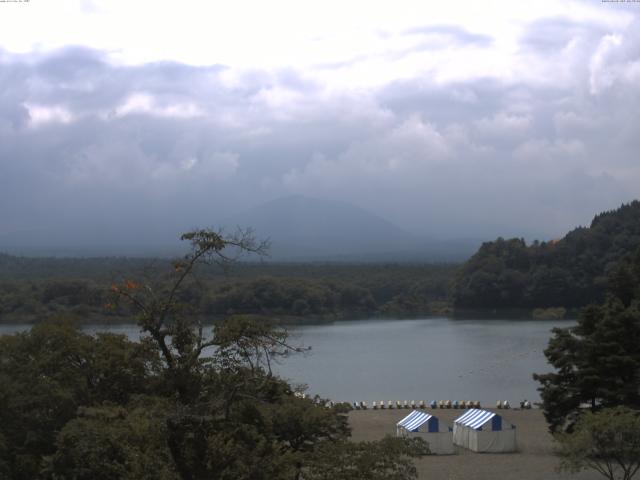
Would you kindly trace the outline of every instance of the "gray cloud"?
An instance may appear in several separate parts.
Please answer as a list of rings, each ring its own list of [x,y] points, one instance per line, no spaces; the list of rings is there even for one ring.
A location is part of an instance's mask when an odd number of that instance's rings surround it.
[[[429,37],[433,40],[450,45],[461,45],[490,46],[493,42],[493,38],[487,35],[470,32],[458,26],[452,25],[425,25],[427,26],[414,27],[403,32],[408,35],[417,35]]]
[[[243,209],[282,195],[301,193],[351,202],[389,218],[408,230],[443,238],[509,235],[556,236],[574,225],[586,223],[596,211],[611,208],[640,194],[639,143],[636,118],[640,103],[636,88],[640,73],[640,40],[632,29],[606,33],[596,26],[573,24],[562,18],[531,23],[521,40],[520,50],[524,61],[549,58],[575,65],[574,75],[556,83],[496,78],[471,79],[445,83],[422,77],[410,78],[369,90],[328,90],[309,73],[293,69],[239,72],[222,65],[197,67],[171,62],[128,66],[111,64],[104,53],[83,48],[68,48],[45,54],[0,54],[0,232],[70,230],[77,241],[155,241],[196,225],[210,225]],[[426,27],[407,34],[443,36],[463,44],[490,45],[491,39],[453,27]]]
[[[523,49],[530,49],[545,54],[554,53],[569,46],[571,42],[590,42],[591,44],[607,32],[606,27],[595,23],[581,23],[562,17],[553,17],[551,18],[543,18],[530,23],[523,32],[520,39],[520,47]]]
[[[392,61],[402,59],[412,54],[455,47],[488,47],[492,45],[494,39],[489,36],[470,32],[460,27],[452,25],[430,25],[410,28],[400,33],[397,37],[416,37],[417,43],[409,47],[390,47],[379,51],[373,54],[365,54],[357,55],[342,61],[323,63],[315,66],[319,69],[333,70],[351,67],[364,62],[375,60]],[[389,38],[390,34],[382,31],[379,36],[385,39]]]

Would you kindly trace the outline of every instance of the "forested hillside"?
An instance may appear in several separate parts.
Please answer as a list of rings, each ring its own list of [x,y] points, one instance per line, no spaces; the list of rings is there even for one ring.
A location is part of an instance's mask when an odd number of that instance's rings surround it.
[[[351,318],[366,316],[405,317],[446,313],[450,282],[457,266],[445,264],[334,264],[330,263],[286,264],[288,263],[237,263],[229,272],[205,266],[198,272],[197,280],[184,287],[182,299],[207,318],[220,318],[232,314],[250,314],[280,318],[287,321]],[[143,277],[161,283],[166,273],[166,259],[92,258],[31,258],[0,255],[0,323],[31,323],[62,314],[72,314],[81,323],[133,322],[127,311],[108,309],[110,285],[123,279]]]
[[[453,303],[457,309],[474,308],[525,308],[529,309],[555,307],[575,308],[603,300],[607,284],[607,276],[624,256],[633,252],[640,246],[640,201],[634,201],[615,210],[602,213],[596,216],[589,227],[576,228],[559,241],[535,242],[528,246],[523,239],[504,239],[499,237],[496,241],[484,243],[475,255],[460,268],[456,275],[452,291]]]
[[[448,314],[452,304],[457,313],[467,310],[532,309],[556,307],[574,309],[603,300],[609,274],[623,257],[640,247],[640,202],[635,201],[616,210],[597,215],[589,227],[576,228],[560,240],[527,244],[521,239],[500,239],[483,244],[476,254],[461,267],[449,264],[243,263],[236,264],[229,273],[204,266],[199,272],[197,280],[184,289],[182,299],[208,318],[220,318],[233,314],[252,314],[287,320],[356,318],[362,316],[404,317]],[[0,254],[0,323],[32,322],[61,314],[75,314],[80,322],[131,321],[126,311],[106,309],[111,283],[135,276],[161,282],[166,270],[166,260],[133,258],[27,258]]]

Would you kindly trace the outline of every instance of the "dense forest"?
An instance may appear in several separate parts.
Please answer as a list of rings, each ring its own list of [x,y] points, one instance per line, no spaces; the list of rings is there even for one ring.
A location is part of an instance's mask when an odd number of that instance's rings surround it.
[[[615,210],[602,213],[596,216],[589,227],[576,228],[560,240],[528,244],[522,239],[500,239],[483,244],[479,250],[457,273],[452,289],[452,303],[458,311],[467,308],[479,309],[518,308],[528,309],[558,307],[574,309],[596,302],[602,302],[607,288],[607,278],[623,257],[635,251],[640,245],[640,201],[634,201]]]
[[[273,373],[270,366],[276,359],[307,350],[290,342],[284,330],[236,314],[206,331],[198,319],[182,314],[192,306],[182,302],[179,292],[194,279],[197,267],[211,258],[220,260],[224,246],[235,241],[205,229],[182,236],[191,242],[192,253],[173,263],[173,268],[158,289],[143,281],[126,280],[111,285],[112,300],[130,305],[143,336],[138,342],[106,332],[91,336],[63,318],[45,321],[22,333],[0,336],[0,443],[0,477],[21,480],[116,480],[195,480],[204,478],[250,480],[294,479],[321,480],[385,479],[414,480],[418,475],[411,459],[430,452],[422,439],[385,438],[374,442],[351,442],[347,417],[348,405],[330,403],[319,397],[309,398]],[[245,238],[240,247],[253,252],[255,243]]]
[[[181,299],[193,306],[193,310],[209,318],[221,318],[231,314],[246,314],[267,316],[285,321],[298,321],[302,319],[327,320],[365,316],[406,317],[447,313],[449,285],[457,266],[448,264],[394,264],[288,263],[247,262],[236,264],[228,271],[205,266],[198,272],[198,276],[182,290]],[[125,309],[108,309],[111,284],[127,278],[143,278],[162,283],[166,270],[166,259],[118,258],[31,258],[0,255],[0,323],[30,323],[61,315],[72,315],[80,322],[130,322],[131,317]]]
[[[610,275],[622,258],[640,247],[640,201],[634,201],[617,209],[596,215],[589,227],[576,228],[560,240],[527,244],[523,239],[499,239],[485,243],[464,265],[391,263],[383,264],[239,262],[230,270],[204,266],[181,293],[181,300],[193,306],[193,311],[209,319],[218,319],[234,314],[258,315],[287,322],[334,320],[367,316],[404,317],[490,312],[493,316],[501,311],[530,313],[540,308],[557,315],[574,314],[587,304],[603,301]],[[108,308],[111,284],[130,278],[140,278],[162,283],[166,273],[166,259],[134,258],[32,258],[0,254],[0,323],[31,323],[60,315],[71,316],[81,323],[128,322],[132,320],[130,313],[121,308]]]
[[[640,247],[634,254],[625,256],[610,273],[605,302],[592,304],[582,310],[576,324],[563,328],[554,328],[545,355],[555,370],[550,373],[534,374],[534,378],[541,383],[540,391],[546,418],[552,431],[568,428],[580,417],[586,405],[594,412],[604,408],[624,406],[640,410]]]

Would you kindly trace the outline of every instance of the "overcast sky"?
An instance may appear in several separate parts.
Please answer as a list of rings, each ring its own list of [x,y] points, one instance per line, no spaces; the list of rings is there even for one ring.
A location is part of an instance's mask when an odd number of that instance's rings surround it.
[[[198,225],[212,225],[238,211],[291,193],[342,200],[367,209],[411,231],[442,238],[512,236],[552,238],[590,220],[594,214],[640,196],[640,2],[562,1],[280,1],[201,1],[31,0],[27,2],[0,2],[0,234],[56,228],[100,232],[163,233]]]

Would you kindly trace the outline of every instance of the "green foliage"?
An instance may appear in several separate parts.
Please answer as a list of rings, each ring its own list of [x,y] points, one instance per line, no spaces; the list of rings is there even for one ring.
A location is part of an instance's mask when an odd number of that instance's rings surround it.
[[[9,463],[9,456],[6,437],[0,432],[0,478],[10,478],[11,470],[11,466]]]
[[[197,281],[189,275],[174,298],[186,309],[182,313],[220,319],[232,314],[243,314],[282,319],[291,322],[304,318],[317,320],[381,316],[401,317],[444,314],[448,311],[449,286],[455,269],[454,265],[368,264],[305,264],[235,263],[233,269],[220,269],[215,265],[199,264]],[[175,279],[175,270],[170,274],[159,266],[167,263],[159,260],[110,258],[96,259],[63,259],[11,257],[0,255],[0,323],[33,323],[59,314],[81,323],[135,322],[132,311],[121,307],[113,308],[108,289],[114,281],[119,285],[132,276],[140,277],[157,292],[170,287]],[[217,259],[224,266],[237,252],[229,252],[228,257]]]
[[[76,416],[79,406],[94,405],[104,402],[124,403],[133,395],[145,392],[153,388],[152,376],[158,361],[157,353],[146,345],[129,342],[124,336],[105,334],[95,337],[83,334],[69,323],[44,323],[34,327],[30,332],[0,338],[0,433],[5,440],[4,459],[13,471],[13,479],[33,479],[41,467],[43,457],[54,452],[55,437],[65,424]]]
[[[410,459],[430,453],[427,444],[421,438],[409,439],[404,439],[387,436],[382,441],[356,443],[350,442],[326,443],[322,445],[320,455],[305,471],[304,478],[311,480],[407,480],[417,478],[417,470]]]
[[[540,391],[547,420],[552,431],[564,427],[571,427],[580,414],[582,405],[588,405],[592,411],[607,407],[623,405],[640,409],[640,287],[640,249],[633,257],[627,257],[611,275],[615,279],[609,283],[613,288],[604,303],[586,308],[575,327],[554,329],[545,355],[556,371],[548,374],[534,374],[534,378],[541,383]],[[626,280],[617,282],[616,278]]]
[[[286,332],[263,322],[257,323],[245,316],[234,316],[218,324],[208,334],[183,299],[194,297],[184,292],[191,287],[195,270],[208,261],[226,266],[232,254],[260,250],[260,246],[244,235],[226,237],[206,229],[183,236],[193,247],[183,259],[174,262],[171,274],[159,284],[127,279],[111,286],[111,304],[124,304],[137,313],[144,339],[134,343],[122,336],[106,334],[86,335],[70,322],[42,322],[26,333],[0,337],[0,474],[13,479],[117,479],[140,480],[149,478],[191,480],[209,478],[237,480],[328,478],[326,472],[336,471],[334,478],[374,478],[409,479],[416,477],[410,458],[424,452],[424,444],[393,439],[361,445],[350,442],[345,408],[341,406],[327,408],[323,399],[298,398],[286,382],[272,374],[271,363],[275,358],[305,350],[288,343]]]
[[[640,247],[640,201],[634,201],[615,210],[596,215],[589,228],[576,228],[559,241],[535,242],[528,247],[522,239],[505,240],[500,238],[493,242],[484,243],[478,251],[457,273],[452,292],[454,306],[458,309],[473,308],[524,308],[528,309],[556,307],[576,308],[604,300],[608,276],[620,260]]]
[[[267,316],[309,316],[334,318],[346,314],[354,316],[375,314],[376,303],[369,291],[356,285],[339,285],[332,282],[280,279],[263,277],[252,281],[225,285],[211,292],[205,308],[211,315],[230,314],[259,314]]]
[[[575,473],[585,469],[593,469],[609,480],[631,480],[640,468],[640,411],[623,407],[604,409],[596,413],[587,412],[581,417],[572,433],[559,434],[555,436],[559,446],[557,453],[561,459],[561,469],[570,472]]]
[[[52,479],[72,478],[78,480],[110,480],[116,478],[126,480],[175,480],[179,478],[172,465],[170,452],[167,445],[167,436],[166,425],[157,419],[166,417],[168,405],[158,403],[156,399],[138,398],[125,408],[121,406],[80,407],[77,417],[67,422],[56,438],[56,452],[47,460],[43,472]]]

